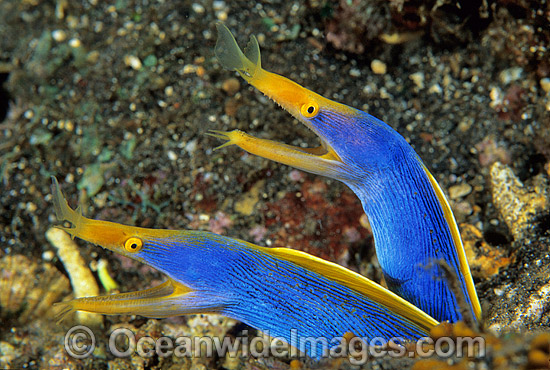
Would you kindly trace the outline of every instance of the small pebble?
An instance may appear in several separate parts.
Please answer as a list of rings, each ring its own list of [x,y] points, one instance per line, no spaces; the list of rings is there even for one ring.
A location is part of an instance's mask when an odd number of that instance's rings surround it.
[[[220,21],[226,21],[228,17],[228,15],[227,11],[223,10],[222,11],[218,11],[214,14],[216,14],[216,18]]]
[[[66,122],[65,120],[65,130],[70,131],[68,132],[72,132],[74,128],[74,124],[71,120],[67,120]]]
[[[49,250],[44,252],[43,251],[42,258],[45,261],[52,261],[55,256],[55,253],[53,251]]]
[[[240,89],[240,83],[238,79],[234,78],[230,78],[223,81],[222,85],[222,89],[230,96],[232,96],[236,94]]]
[[[157,65],[158,60],[156,56],[151,54],[144,58],[143,64],[147,67],[152,67]]]
[[[217,11],[224,9],[226,6],[225,2],[224,1],[214,0],[212,4],[214,10]]]
[[[385,74],[387,71],[387,67],[385,63],[377,59],[373,59],[371,63],[371,68],[374,74]]]
[[[500,91],[501,90],[496,87],[493,87],[490,92],[490,98],[492,102],[492,104],[495,104],[500,103],[502,99],[501,98],[502,95]]]
[[[82,46],[82,44],[80,40],[76,38],[74,38],[69,41],[69,46],[71,46],[73,48],[78,48]]]
[[[197,147],[197,140],[191,140],[186,144],[184,148],[189,155],[193,155],[193,154]]]
[[[234,98],[229,98],[231,99],[227,99],[224,105],[224,113],[228,116],[233,117],[235,116],[240,105],[239,101],[238,100]]]
[[[471,193],[472,189],[472,186],[466,183],[463,183],[449,187],[449,195],[451,199],[457,199],[465,196]]]
[[[431,86],[428,91],[433,94],[441,94],[443,91],[440,85],[439,84],[435,84]]]
[[[499,73],[499,78],[502,84],[506,85],[519,79],[520,79],[523,73],[523,69],[520,67],[512,67],[514,68],[509,68],[504,70]]]
[[[35,212],[37,208],[36,204],[32,202],[28,202],[26,205],[26,208],[27,212],[32,213],[34,213]]]
[[[177,160],[177,154],[173,151],[169,150],[167,153],[168,157],[171,161],[173,161]]]
[[[349,72],[350,76],[355,77],[359,77],[361,76],[361,72],[360,70],[356,68],[351,68]]]
[[[174,92],[174,88],[171,86],[167,86],[164,90],[165,95],[168,97],[172,96]]]
[[[473,212],[473,208],[470,203],[467,202],[467,201],[463,201],[455,204],[455,205],[453,208],[457,213],[462,214],[466,216],[471,215]]]
[[[108,267],[108,263],[106,259],[100,259],[97,263],[96,270],[100,281],[106,291],[109,292],[113,290],[118,289],[118,285],[114,279],[110,276]]]
[[[197,3],[193,3],[192,6],[193,11],[198,14],[203,14],[205,11],[205,9],[201,4]]]
[[[409,77],[415,84],[418,88],[423,89],[424,87],[424,79],[425,77],[423,72],[418,72],[411,74]]]
[[[550,91],[550,78],[542,78],[540,81],[541,88],[547,93],[549,93]]]
[[[124,57],[124,61],[125,65],[130,67],[135,70],[140,70],[142,67],[142,63],[138,57],[131,55],[127,55]]]
[[[367,216],[364,214],[363,213],[360,217],[359,222],[362,227],[372,232],[371,226]]]
[[[97,63],[97,62],[99,59],[100,55],[99,51],[95,50],[89,52],[86,57],[87,62],[91,63],[92,64]]]
[[[299,170],[291,170],[288,176],[291,181],[295,182],[302,181],[305,177],[303,172]]]
[[[52,31],[52,37],[55,41],[60,42],[62,42],[66,40],[67,36],[66,32],[62,30],[56,30]]]

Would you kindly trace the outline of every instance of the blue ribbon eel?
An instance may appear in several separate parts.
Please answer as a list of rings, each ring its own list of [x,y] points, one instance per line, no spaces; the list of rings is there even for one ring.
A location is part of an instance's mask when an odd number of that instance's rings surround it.
[[[286,248],[269,248],[203,231],[148,229],[86,218],[81,213],[70,208],[61,191],[57,180],[53,178],[53,198],[57,219],[70,224],[59,227],[69,234],[155,268],[167,276],[167,281],[156,287],[136,292],[81,298],[55,304],[60,306],[59,319],[76,310],[107,314],[134,314],[153,318],[202,313],[216,313],[239,320],[274,337],[282,338],[301,351],[316,359],[326,352],[325,339],[327,344],[335,345],[333,338],[340,338],[348,332],[367,341],[377,338],[399,342],[424,337],[439,322],[402,298],[368,279],[343,267],[303,252]],[[318,343],[310,339],[322,338]]]
[[[313,173],[330,177],[342,181],[359,197],[372,228],[377,256],[389,289],[401,296],[437,320],[455,322],[461,319],[474,324],[481,319],[481,309],[457,225],[443,191],[413,149],[402,136],[384,122],[364,112],[325,98],[284,77],[264,70],[261,66],[259,46],[254,35],[242,53],[231,33],[225,26],[218,24],[218,40],[215,48],[216,56],[223,67],[237,72],[249,83],[281,106],[318,136],[322,145],[316,148],[302,148],[253,137],[239,130],[229,132],[212,131],[211,135],[228,141],[219,147],[235,144],[250,153]]]

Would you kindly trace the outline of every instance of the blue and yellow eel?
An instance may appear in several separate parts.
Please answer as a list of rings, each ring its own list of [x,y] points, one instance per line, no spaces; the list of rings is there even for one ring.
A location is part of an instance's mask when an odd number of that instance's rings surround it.
[[[61,191],[57,180],[53,177],[53,200],[58,219],[68,222],[71,226],[57,226],[73,236],[101,246],[114,252],[151,266],[168,276],[166,282],[152,288],[135,292],[80,298],[55,304],[61,307],[58,313],[60,320],[69,313],[78,310],[106,314],[133,314],[154,318],[203,313],[216,313],[239,320],[273,337],[282,338],[301,351],[315,358],[322,356],[330,346],[337,346],[339,339],[349,332],[367,342],[374,340],[392,340],[397,343],[425,337],[438,322],[405,300],[372,281],[352,271],[304,252],[285,248],[267,248],[205,231],[148,229],[86,218],[78,211],[70,208]]]
[[[461,320],[475,323],[481,316],[481,309],[455,218],[440,186],[412,148],[401,135],[384,122],[362,111],[327,99],[282,76],[264,70],[261,66],[259,44],[253,35],[243,54],[229,30],[223,24],[218,24],[218,41],[215,48],[216,56],[223,67],[237,72],[250,84],[280,105],[319,137],[321,144],[318,148],[302,148],[253,137],[239,130],[229,132],[213,131],[212,135],[228,141],[220,147],[234,144],[250,153],[313,173],[330,177],[342,181],[359,197],[372,229],[377,256],[389,289],[401,296],[437,320],[454,322]]]
[[[212,132],[214,136],[228,140],[222,146],[234,144],[251,153],[311,172],[344,181],[360,198],[373,230],[377,254],[390,290],[346,268],[303,252],[287,248],[268,248],[203,231],[147,229],[87,218],[70,208],[61,191],[57,180],[53,177],[53,198],[57,218],[70,224],[60,227],[72,235],[153,267],[168,276],[166,282],[156,287],[135,292],[80,298],[60,303],[59,318],[77,310],[107,314],[133,314],[156,318],[199,313],[216,313],[237,319],[274,337],[284,338],[288,343],[317,358],[324,349],[320,343],[312,346],[307,338],[324,338],[330,341],[349,332],[368,341],[375,338],[409,340],[425,337],[439,321],[457,321],[467,315],[479,319],[481,311],[456,224],[449,206],[437,183],[405,140],[385,123],[363,112],[326,99],[281,76],[261,69],[259,46],[254,36],[243,54],[227,27],[218,24],[219,36],[215,51],[223,67],[238,72],[251,84],[273,99],[317,134],[323,143],[319,148],[305,149],[255,138],[240,131]]]

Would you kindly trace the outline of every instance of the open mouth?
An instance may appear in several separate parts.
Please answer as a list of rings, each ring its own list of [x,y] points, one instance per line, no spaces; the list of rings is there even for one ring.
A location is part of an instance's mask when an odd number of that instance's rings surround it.
[[[345,164],[331,146],[324,140],[318,136],[321,143],[318,147],[300,147],[270,140],[257,138],[239,130],[226,131],[211,130],[206,134],[227,141],[214,149],[219,149],[231,145],[235,145],[252,154],[284,164],[309,172],[323,175],[335,178],[340,178],[342,173],[345,172]]]
[[[227,141],[214,149],[216,150],[231,145],[236,145],[247,151],[245,141],[253,142],[260,146],[268,147],[274,151],[285,151],[300,152],[305,155],[334,161],[343,162],[340,158],[328,143],[317,135],[321,145],[314,147],[305,147],[292,145],[266,139],[257,138],[246,133],[240,130],[227,131],[213,130],[209,130],[207,135]],[[265,158],[272,159],[272,158],[265,157]]]

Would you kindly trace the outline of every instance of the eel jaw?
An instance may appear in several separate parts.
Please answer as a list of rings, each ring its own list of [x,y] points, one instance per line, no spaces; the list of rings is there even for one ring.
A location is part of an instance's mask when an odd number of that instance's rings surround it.
[[[206,134],[227,141],[214,149],[219,149],[231,145],[235,145],[252,154],[284,164],[312,173],[326,176],[342,180],[346,178],[345,174],[348,173],[347,165],[327,142],[320,138],[321,142],[320,146],[313,148],[302,148],[270,140],[257,138],[239,130],[224,131],[211,130]]]
[[[190,302],[190,294],[198,292],[177,281],[169,277],[164,283],[148,289],[131,292],[78,298],[68,301],[55,303],[54,306],[59,307],[56,316],[56,320],[58,324],[71,313],[75,311],[83,311],[110,315],[131,314],[141,315],[147,317],[161,318],[193,313],[205,313],[206,311]],[[214,308],[211,312],[217,312]]]

